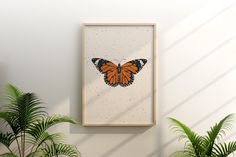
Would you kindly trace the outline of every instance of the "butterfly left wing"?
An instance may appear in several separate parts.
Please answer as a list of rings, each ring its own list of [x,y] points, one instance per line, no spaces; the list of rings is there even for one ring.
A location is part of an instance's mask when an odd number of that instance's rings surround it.
[[[137,74],[144,66],[147,62],[147,60],[145,59],[137,59],[130,61],[126,63],[121,66],[121,69],[119,77],[119,82],[120,86],[124,87],[128,86],[132,84],[134,80],[134,74]]]
[[[104,79],[105,83],[113,87],[117,86],[118,84],[118,73],[117,66],[113,63],[110,61],[104,59],[98,58],[92,58],[92,61],[98,70],[103,74],[104,74]]]

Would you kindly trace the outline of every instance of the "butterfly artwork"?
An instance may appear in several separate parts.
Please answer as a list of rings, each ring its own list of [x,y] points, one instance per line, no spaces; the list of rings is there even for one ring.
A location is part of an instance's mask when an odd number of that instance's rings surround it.
[[[144,66],[147,62],[147,60],[145,59],[135,59],[125,63],[126,64],[120,65],[120,63],[117,65],[115,64],[110,61],[100,58],[92,58],[92,60],[91,60],[96,67],[98,71],[104,74],[104,80],[106,84],[112,87],[115,87],[119,85],[122,87],[126,87],[132,84],[134,80],[134,75],[138,73]]]

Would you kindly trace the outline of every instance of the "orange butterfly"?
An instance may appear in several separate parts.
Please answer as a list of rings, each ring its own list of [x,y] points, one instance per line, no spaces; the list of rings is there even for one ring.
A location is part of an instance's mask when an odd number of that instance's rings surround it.
[[[130,61],[126,63],[121,66],[120,64],[116,65],[110,61],[104,59],[98,58],[92,58],[92,61],[98,70],[103,74],[104,74],[104,79],[105,83],[113,87],[115,87],[118,85],[124,87],[128,86],[132,84],[134,80],[134,74],[137,74],[143,67],[147,62],[147,60],[145,59],[137,59]]]

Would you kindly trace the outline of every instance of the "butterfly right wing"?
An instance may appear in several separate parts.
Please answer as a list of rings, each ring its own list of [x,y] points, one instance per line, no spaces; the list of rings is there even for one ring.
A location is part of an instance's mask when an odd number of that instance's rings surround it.
[[[119,82],[120,86],[124,87],[128,86],[132,84],[134,80],[134,74],[137,74],[144,66],[147,62],[147,60],[145,59],[137,59],[130,61],[121,66],[121,69]]]
[[[92,61],[93,63],[99,71],[103,74],[104,74],[104,79],[105,83],[113,87],[116,87],[117,86],[119,81],[118,76],[118,70],[116,65],[110,61],[104,59],[98,58],[92,58]]]

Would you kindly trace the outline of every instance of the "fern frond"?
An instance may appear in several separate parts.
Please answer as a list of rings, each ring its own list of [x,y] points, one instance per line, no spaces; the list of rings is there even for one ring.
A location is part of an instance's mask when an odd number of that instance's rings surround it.
[[[211,155],[212,155],[213,146],[214,146],[216,138],[217,139],[218,139],[224,135],[225,135],[226,131],[230,129],[232,125],[233,117],[234,119],[234,114],[230,114],[228,115],[222,119],[219,123],[216,123],[212,128],[211,126],[210,131],[207,131],[207,136],[204,137],[203,144],[205,146],[206,150],[206,155],[210,156]]]
[[[20,89],[15,86],[11,84],[7,84],[9,85],[6,85],[5,90],[6,88],[5,92],[6,90],[5,97],[6,101],[8,101],[8,105],[12,105],[11,104],[16,102],[17,100],[23,93]]]
[[[37,140],[41,135],[44,132],[49,128],[55,125],[60,123],[67,122],[73,124],[78,124],[78,122],[72,118],[68,116],[56,115],[52,115],[54,116],[51,116],[44,118],[41,120],[35,121],[37,122],[32,123],[27,131],[28,135],[29,134]]]
[[[179,121],[173,118],[169,118],[170,121],[172,125],[172,129],[176,130],[175,131],[180,133],[180,139],[185,139],[187,143],[188,142],[189,142],[194,150],[194,151],[197,156],[198,156],[199,154],[200,156],[203,151],[203,149],[201,145],[202,143],[202,137],[198,135],[194,132],[187,126]],[[187,149],[191,149],[188,144],[188,146]],[[187,151],[192,151],[193,150],[189,150]],[[186,151],[188,150],[184,150]]]
[[[7,147],[8,149],[12,143],[15,139],[14,137],[15,137],[13,133],[6,133],[0,132],[0,143],[1,143]]]
[[[80,154],[80,152],[76,149],[77,148],[71,145],[65,144],[59,143],[61,144],[54,144],[47,146],[44,148],[43,148],[36,152],[36,154],[44,157],[51,157],[55,156],[62,155],[69,157],[81,157]]]
[[[221,157],[226,157],[232,153],[236,151],[236,141],[231,142],[227,143],[229,144],[225,143],[221,143],[217,145],[214,145],[214,147],[213,151],[215,152],[216,156]]]

